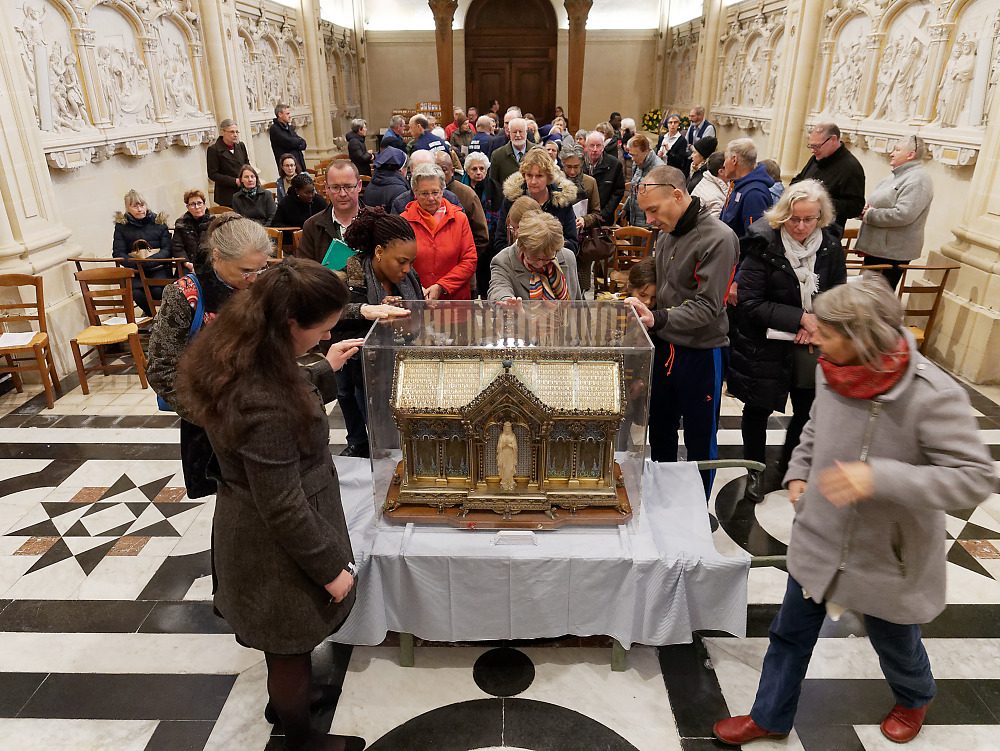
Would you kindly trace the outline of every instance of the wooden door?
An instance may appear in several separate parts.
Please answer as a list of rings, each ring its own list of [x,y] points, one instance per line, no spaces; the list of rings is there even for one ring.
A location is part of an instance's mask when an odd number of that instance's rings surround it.
[[[540,125],[550,122],[555,108],[557,30],[555,14],[550,3],[545,0],[475,0],[470,7],[465,23],[467,105],[474,105],[485,113],[492,98],[499,100],[501,118],[507,107],[515,103],[525,112],[532,112]]]

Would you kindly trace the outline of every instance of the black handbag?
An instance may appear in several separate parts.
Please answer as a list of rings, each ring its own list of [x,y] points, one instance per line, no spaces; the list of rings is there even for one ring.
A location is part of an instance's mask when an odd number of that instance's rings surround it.
[[[585,231],[579,247],[578,259],[585,263],[605,261],[615,255],[615,243],[611,229],[604,227],[593,227]]]

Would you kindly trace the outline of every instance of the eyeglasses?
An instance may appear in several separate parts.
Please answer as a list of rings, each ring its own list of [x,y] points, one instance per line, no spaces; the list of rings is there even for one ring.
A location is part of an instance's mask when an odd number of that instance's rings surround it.
[[[809,144],[807,146],[808,149],[815,152],[822,148],[827,142],[833,138],[833,135],[830,135],[821,143],[817,145]]]
[[[661,187],[669,187],[676,190],[676,186],[669,184],[640,183],[633,187],[634,193],[638,195],[645,195],[650,188]]]
[[[443,191],[437,190],[439,191],[424,191],[414,194],[418,197],[425,198],[435,198],[439,197],[443,195]]]
[[[238,273],[245,279],[249,279],[260,275],[266,271],[268,267],[265,264],[265,266],[255,270],[246,271],[242,270]]]
[[[353,183],[355,184],[341,185],[327,184],[327,188],[332,194],[349,193],[357,187],[358,183]]]
[[[792,216],[785,221],[790,224],[798,225],[802,225],[811,224],[817,222],[820,218],[819,216],[805,217],[798,217]]]
[[[200,200],[195,200],[190,202],[186,205],[193,208],[206,205],[205,204],[205,202]]]

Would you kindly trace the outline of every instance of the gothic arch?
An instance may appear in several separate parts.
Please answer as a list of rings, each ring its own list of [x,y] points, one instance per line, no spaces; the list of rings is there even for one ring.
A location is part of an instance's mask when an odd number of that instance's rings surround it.
[[[116,11],[128,20],[136,33],[137,38],[148,37],[150,33],[145,22],[132,7],[122,0],[99,0],[91,6],[90,11],[99,6],[104,6],[111,10]]]
[[[879,20],[875,33],[886,35],[890,27],[898,15],[905,10],[914,7],[915,3],[911,0],[898,0],[888,7]],[[935,7],[931,0],[919,0],[919,4],[929,7],[933,13]]]
[[[856,17],[861,16],[867,17],[874,26],[875,20],[867,7],[863,6],[848,8],[842,13],[830,24],[824,37],[824,41],[834,41],[840,33],[844,26],[851,20]],[[901,3],[907,0],[900,0]]]

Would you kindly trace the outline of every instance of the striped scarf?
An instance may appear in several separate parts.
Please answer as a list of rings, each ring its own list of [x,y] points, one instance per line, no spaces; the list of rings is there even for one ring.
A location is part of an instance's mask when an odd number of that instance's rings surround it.
[[[539,272],[530,267],[526,261],[523,252],[519,252],[519,259],[522,264],[530,273],[528,289],[530,299],[569,300],[569,292],[563,272],[555,261],[550,261],[545,267],[543,272]]]

